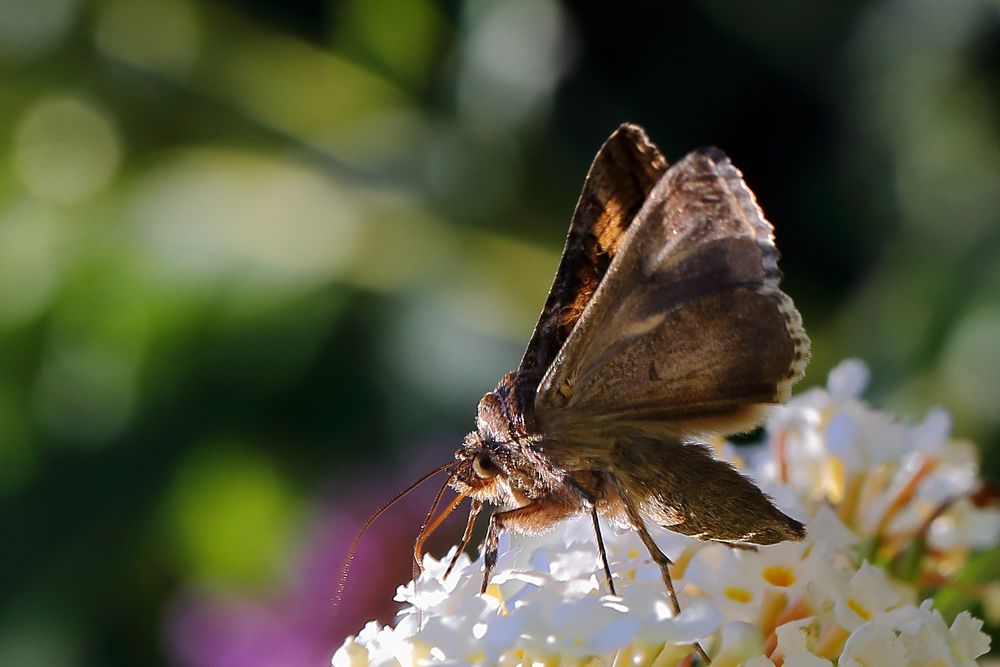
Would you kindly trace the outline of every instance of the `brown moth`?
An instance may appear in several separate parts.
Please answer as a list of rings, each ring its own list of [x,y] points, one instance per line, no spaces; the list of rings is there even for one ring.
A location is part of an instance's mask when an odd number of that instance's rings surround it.
[[[518,369],[508,374],[479,402],[476,423],[449,466],[449,484],[459,495],[444,514],[466,496],[473,500],[462,549],[485,502],[500,508],[490,518],[484,545],[483,592],[487,588],[502,531],[533,535],[572,515],[591,514],[609,586],[615,592],[596,517],[636,530],[660,569],[675,612],[680,612],[668,570],[671,563],[646,530],[649,523],[687,535],[734,545],[763,545],[804,538],[804,525],[780,512],[755,485],[700,444],[708,437],[749,431],[761,421],[768,406],[786,401],[792,385],[802,377],[809,357],[809,341],[791,299],[780,290],[774,233],[740,174],[721,151],[711,148],[694,151],[671,168],[640,127],[622,124],[601,147],[587,175],[553,285]],[[423,540],[443,516],[422,530],[416,546],[418,559]]]

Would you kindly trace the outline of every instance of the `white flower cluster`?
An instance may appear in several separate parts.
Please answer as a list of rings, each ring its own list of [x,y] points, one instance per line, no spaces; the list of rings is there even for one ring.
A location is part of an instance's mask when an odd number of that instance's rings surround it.
[[[716,667],[970,666],[990,648],[981,621],[962,611],[949,626],[928,600],[917,605],[918,592],[947,581],[972,550],[995,544],[1000,536],[1000,511],[973,502],[979,482],[974,448],[948,439],[949,417],[935,410],[922,424],[907,427],[857,399],[867,382],[867,369],[859,362],[848,361],[832,371],[827,390],[814,389],[795,398],[769,419],[767,443],[744,471],[757,479],[788,513],[807,522],[809,537],[801,543],[784,543],[751,551],[704,543],[661,530],[656,533],[658,543],[674,562],[673,574],[683,613],[673,616],[657,569],[636,534],[604,527],[607,550],[619,595],[607,594],[589,517],[568,521],[546,537],[517,539],[518,549],[505,548],[486,595],[478,595],[481,573],[464,554],[447,580],[443,576],[451,553],[442,562],[426,556],[421,577],[400,589],[396,599],[406,604],[395,628],[371,622],[355,637],[349,637],[333,657],[333,667],[436,665],[621,665],[670,667],[690,661],[693,641],[702,643]],[[741,464],[725,442],[719,450]]]
[[[946,582],[965,561],[970,551],[994,546],[1000,534],[1000,512],[995,505],[978,506],[976,501],[981,485],[977,450],[972,443],[950,439],[951,417],[942,408],[932,410],[921,424],[911,425],[893,419],[889,414],[874,409],[859,399],[868,382],[868,370],[862,362],[848,359],[830,373],[827,389],[811,389],[774,412],[767,425],[769,443],[754,467],[757,479],[799,513],[811,516],[822,506],[833,507],[841,521],[863,541],[864,555],[898,576],[898,563],[905,555],[919,566],[918,571],[905,577],[922,586],[936,587]],[[920,546],[922,553],[912,554],[913,546]]]

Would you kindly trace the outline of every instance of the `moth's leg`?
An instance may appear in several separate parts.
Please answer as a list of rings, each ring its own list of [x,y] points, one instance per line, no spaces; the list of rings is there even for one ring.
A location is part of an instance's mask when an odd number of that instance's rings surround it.
[[[491,516],[483,547],[484,549],[484,573],[480,593],[484,594],[487,588],[490,576],[497,562],[499,537],[503,527],[503,515],[511,513],[509,512],[498,512]],[[516,512],[520,510],[510,510]]]
[[[613,477],[615,487],[624,507],[629,520],[647,549],[652,559],[659,567],[675,615],[680,613],[679,604],[670,574],[669,568],[673,563],[660,549],[648,532],[640,514],[629,498],[617,477]]]
[[[497,512],[492,514],[484,543],[484,574],[480,592],[485,593],[491,573],[497,562],[499,538],[502,531],[507,530],[523,534],[539,534],[554,523],[579,512],[579,506],[571,502],[561,502],[553,498],[542,498],[522,507],[510,510]]]
[[[612,575],[608,561],[605,547],[598,519],[598,515],[596,506],[591,506],[591,515],[595,532],[600,555],[605,572],[608,585],[612,595],[617,595],[612,578]]]
[[[619,497],[626,511],[629,521],[646,547],[652,559],[659,567],[675,615],[679,615],[681,611],[670,573],[669,568],[673,563],[660,549],[647,530],[638,509],[633,505],[617,477],[611,476]],[[712,664],[710,659],[698,642],[691,644],[694,650],[707,665]]]
[[[467,547],[473,532],[476,520],[483,506],[482,502],[478,500],[473,500],[471,504],[470,512],[465,530],[459,546],[450,562],[442,580],[447,579],[456,564],[459,557]]]

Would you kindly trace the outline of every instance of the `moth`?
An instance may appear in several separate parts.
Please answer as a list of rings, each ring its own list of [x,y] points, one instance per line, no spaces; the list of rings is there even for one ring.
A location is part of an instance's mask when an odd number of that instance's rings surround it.
[[[414,545],[418,563],[424,539],[466,497],[472,506],[458,555],[468,544],[478,515],[486,505],[494,506],[484,541],[483,593],[495,568],[500,533],[538,534],[571,515],[590,514],[609,589],[614,587],[597,516],[636,531],[660,570],[675,613],[680,611],[670,574],[671,561],[657,546],[646,527],[651,524],[693,537],[734,545],[766,545],[805,537],[804,525],[782,513],[761,490],[702,444],[710,437],[751,431],[771,406],[785,401],[809,360],[809,342],[794,303],[781,289],[773,231],[740,174],[723,152],[714,148],[696,150],[671,167],[640,127],[625,123],[601,146],[586,177],[552,287],[518,368],[504,376],[478,404],[475,430],[466,436],[453,461],[439,469],[450,472]],[[458,497],[432,522],[443,491],[450,485]]]

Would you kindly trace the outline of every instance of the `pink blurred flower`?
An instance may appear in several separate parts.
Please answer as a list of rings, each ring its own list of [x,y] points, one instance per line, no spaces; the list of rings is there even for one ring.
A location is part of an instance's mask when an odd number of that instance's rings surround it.
[[[341,602],[334,606],[341,571],[349,545],[364,518],[425,470],[421,468],[407,479],[389,481],[370,473],[346,486],[337,485],[326,501],[319,502],[312,521],[307,526],[285,582],[267,594],[255,595],[206,583],[189,583],[175,598],[166,612],[164,626],[167,651],[175,663],[187,667],[311,667],[327,663],[332,650],[369,618],[391,621],[398,605],[392,602],[394,588],[412,577],[410,552],[416,535],[442,478],[428,481],[388,512],[370,529],[358,549]],[[457,518],[442,528],[430,542],[429,549],[439,551],[456,541]],[[439,447],[422,447],[421,451],[441,451]],[[426,468],[448,459],[429,462]]]

